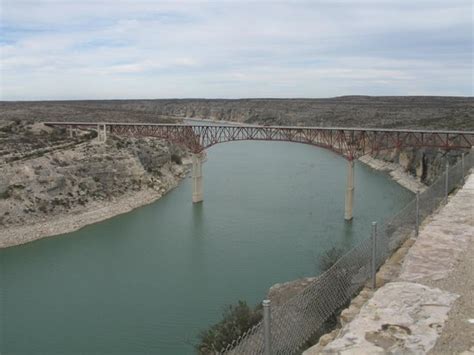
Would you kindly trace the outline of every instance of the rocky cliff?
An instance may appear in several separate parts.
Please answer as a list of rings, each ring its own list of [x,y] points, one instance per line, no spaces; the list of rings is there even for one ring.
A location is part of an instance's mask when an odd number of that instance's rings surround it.
[[[50,128],[40,124],[30,124],[23,121],[0,123],[0,229],[29,225],[63,216],[74,216],[90,209],[92,205],[101,206],[111,203],[119,203],[121,198],[126,195],[132,196],[144,192],[157,198],[174,186],[185,174],[186,168],[181,161],[187,156],[187,152],[175,145],[153,138],[144,138],[140,139],[109,136],[107,143],[98,143],[95,138],[96,133],[80,131],[71,139],[65,131]]]
[[[427,148],[405,148],[398,151],[394,150],[390,151],[384,151],[374,155],[374,158],[397,164],[408,174],[414,177],[419,181],[426,185],[430,185],[441,175],[445,172],[446,162],[448,162],[451,167],[460,159],[462,152],[466,153],[470,151],[452,150],[447,152],[441,149]]]

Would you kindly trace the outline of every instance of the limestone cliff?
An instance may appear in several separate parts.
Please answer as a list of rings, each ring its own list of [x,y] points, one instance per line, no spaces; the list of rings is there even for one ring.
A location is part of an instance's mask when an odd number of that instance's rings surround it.
[[[446,162],[447,160],[452,167],[459,159],[463,151],[457,150],[445,151],[440,149],[428,148],[405,148],[400,150],[384,151],[374,155],[375,158],[390,162],[396,163],[402,167],[404,171],[423,183],[430,186],[436,179],[439,176],[445,172]],[[468,152],[467,150],[463,152]]]
[[[74,138],[70,138],[67,132],[46,127],[41,124],[29,124],[22,121],[0,123],[0,229],[15,226],[24,226],[66,215],[73,216],[89,209],[92,204],[99,205],[118,200],[126,194],[131,195],[135,192],[146,191],[156,192],[156,196],[163,194],[176,184],[185,174],[186,168],[181,161],[188,153],[178,146],[153,138],[125,138],[109,136],[106,143],[98,143],[95,138],[96,133],[78,131]]]

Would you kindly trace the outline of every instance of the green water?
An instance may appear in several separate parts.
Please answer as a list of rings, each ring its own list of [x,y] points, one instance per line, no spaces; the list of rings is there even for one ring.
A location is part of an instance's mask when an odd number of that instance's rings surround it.
[[[204,164],[205,191],[203,204],[192,205],[190,179],[155,203],[70,234],[46,239],[0,251],[0,317],[2,330],[0,354],[191,354],[197,333],[218,319],[224,305],[243,299],[254,305],[261,301],[272,284],[318,273],[318,256],[333,246],[347,248],[368,235],[371,221],[380,221],[400,208],[413,196],[383,175],[357,163],[354,217],[353,223],[345,223],[343,219],[346,161],[333,153],[306,145],[271,142],[235,142],[215,146],[208,151],[208,161]]]

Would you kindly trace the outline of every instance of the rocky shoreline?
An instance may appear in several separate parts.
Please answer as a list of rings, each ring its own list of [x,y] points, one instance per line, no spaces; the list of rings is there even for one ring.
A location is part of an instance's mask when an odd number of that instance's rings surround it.
[[[422,192],[428,187],[413,176],[406,172],[404,168],[400,164],[389,162],[379,159],[373,157],[369,155],[366,155],[359,158],[358,160],[364,164],[375,170],[380,171],[387,172],[392,179],[393,180],[406,189],[410,190],[411,192],[416,193],[417,191]]]
[[[175,187],[187,174],[190,162],[188,152],[179,146],[154,138],[129,138],[112,136],[104,143],[97,142],[92,132],[76,131],[72,138],[66,132],[51,129],[39,123],[7,122],[0,124],[0,248],[22,244],[45,237],[72,232],[90,224],[96,223],[153,202]]]
[[[152,203],[156,201],[173,189],[178,186],[179,182],[186,177],[188,168],[183,167],[175,176],[173,181],[165,188],[158,190],[152,189],[148,189],[136,192],[130,192],[120,197],[110,201],[96,202],[89,204],[85,210],[75,212],[68,214],[55,215],[54,218],[44,220],[33,224],[21,226],[15,226],[0,230],[0,249],[23,244],[47,237],[51,237],[76,231],[86,226],[123,214]]]

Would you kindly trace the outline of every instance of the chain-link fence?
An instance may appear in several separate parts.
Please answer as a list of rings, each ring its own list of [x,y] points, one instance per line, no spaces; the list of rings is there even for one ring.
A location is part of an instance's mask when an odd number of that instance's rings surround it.
[[[262,321],[230,344],[223,344],[221,354],[293,354],[301,350],[307,341],[317,334],[328,320],[338,310],[345,305],[360,291],[375,272],[395,250],[399,248],[404,241],[417,234],[419,224],[447,200],[447,194],[463,183],[470,170],[474,165],[474,153],[464,155],[453,167],[447,166],[446,171],[429,187],[408,204],[394,216],[375,228],[376,232],[358,244],[342,257],[329,269],[318,277],[301,292],[282,305],[271,308],[270,316],[266,316]]]

